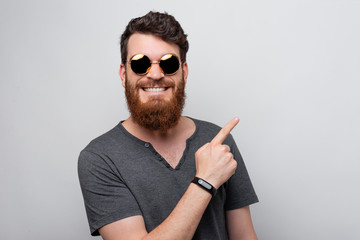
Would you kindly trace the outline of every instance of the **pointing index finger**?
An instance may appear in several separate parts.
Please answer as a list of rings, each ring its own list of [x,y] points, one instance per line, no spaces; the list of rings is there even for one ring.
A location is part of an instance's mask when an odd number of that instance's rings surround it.
[[[223,143],[226,138],[230,133],[233,128],[238,124],[239,120],[239,118],[237,117],[235,117],[225,125],[213,139],[211,142],[212,144],[219,145]]]

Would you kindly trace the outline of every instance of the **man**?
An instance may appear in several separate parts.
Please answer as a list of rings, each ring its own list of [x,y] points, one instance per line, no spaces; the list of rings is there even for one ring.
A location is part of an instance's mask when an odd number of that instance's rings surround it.
[[[122,61],[119,73],[125,90],[130,116],[108,132],[92,141],[80,154],[78,171],[92,236],[100,234],[105,240],[158,239],[233,239],[257,239],[251,220],[249,205],[258,201],[240,154],[230,132],[240,119],[234,118],[222,129],[210,123],[181,116],[185,97],[184,90],[188,74],[188,66],[186,62],[186,53],[188,49],[187,39],[180,25],[172,16],[165,13],[150,12],[145,16],[131,20],[121,38],[121,53]]]

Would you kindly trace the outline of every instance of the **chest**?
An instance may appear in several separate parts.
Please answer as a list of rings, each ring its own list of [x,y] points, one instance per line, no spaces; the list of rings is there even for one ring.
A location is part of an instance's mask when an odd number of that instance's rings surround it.
[[[165,159],[172,168],[176,168],[182,157],[186,148],[186,141],[185,139],[182,141],[170,142],[163,144],[165,143],[160,144],[156,143],[153,144],[153,146],[158,153]]]
[[[139,205],[149,232],[166,219],[174,208],[189,186],[192,179],[195,173],[195,162],[194,157],[196,149],[190,143],[183,156],[184,151],[177,155],[173,163],[178,163],[180,158],[184,156],[182,166],[175,171],[165,167],[149,154],[150,151],[139,151],[137,155],[131,154],[124,156],[124,155],[117,157],[124,159],[123,163],[118,168],[122,177]],[[218,190],[218,192],[209,205],[210,210],[205,213],[206,217],[217,221],[213,224],[216,226],[209,229],[215,229],[225,223],[224,216],[225,197],[222,190]],[[169,148],[162,151],[157,150],[157,153],[161,154],[164,159],[167,156],[173,157],[174,154],[165,155],[172,149]],[[205,233],[213,230],[204,229]],[[172,150],[181,149],[178,145],[177,148],[173,148]],[[169,158],[165,160],[170,164]],[[218,237],[217,239],[227,239]],[[212,239],[210,237],[204,239]]]

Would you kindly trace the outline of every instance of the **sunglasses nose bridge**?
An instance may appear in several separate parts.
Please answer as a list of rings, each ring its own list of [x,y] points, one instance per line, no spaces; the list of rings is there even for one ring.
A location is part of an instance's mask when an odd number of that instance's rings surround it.
[[[152,79],[154,80],[158,80],[162,78],[163,76],[164,78],[164,73],[162,69],[159,64],[161,62],[157,61],[153,61],[155,62],[151,62],[151,64],[150,68],[147,73],[147,76]]]

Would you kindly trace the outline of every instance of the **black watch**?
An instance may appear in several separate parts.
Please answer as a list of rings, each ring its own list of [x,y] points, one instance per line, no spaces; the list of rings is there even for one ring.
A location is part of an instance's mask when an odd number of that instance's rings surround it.
[[[196,177],[195,176],[191,182],[196,184],[198,185],[208,192],[214,197],[216,193],[217,189],[211,185],[211,184],[204,180],[200,178]]]

